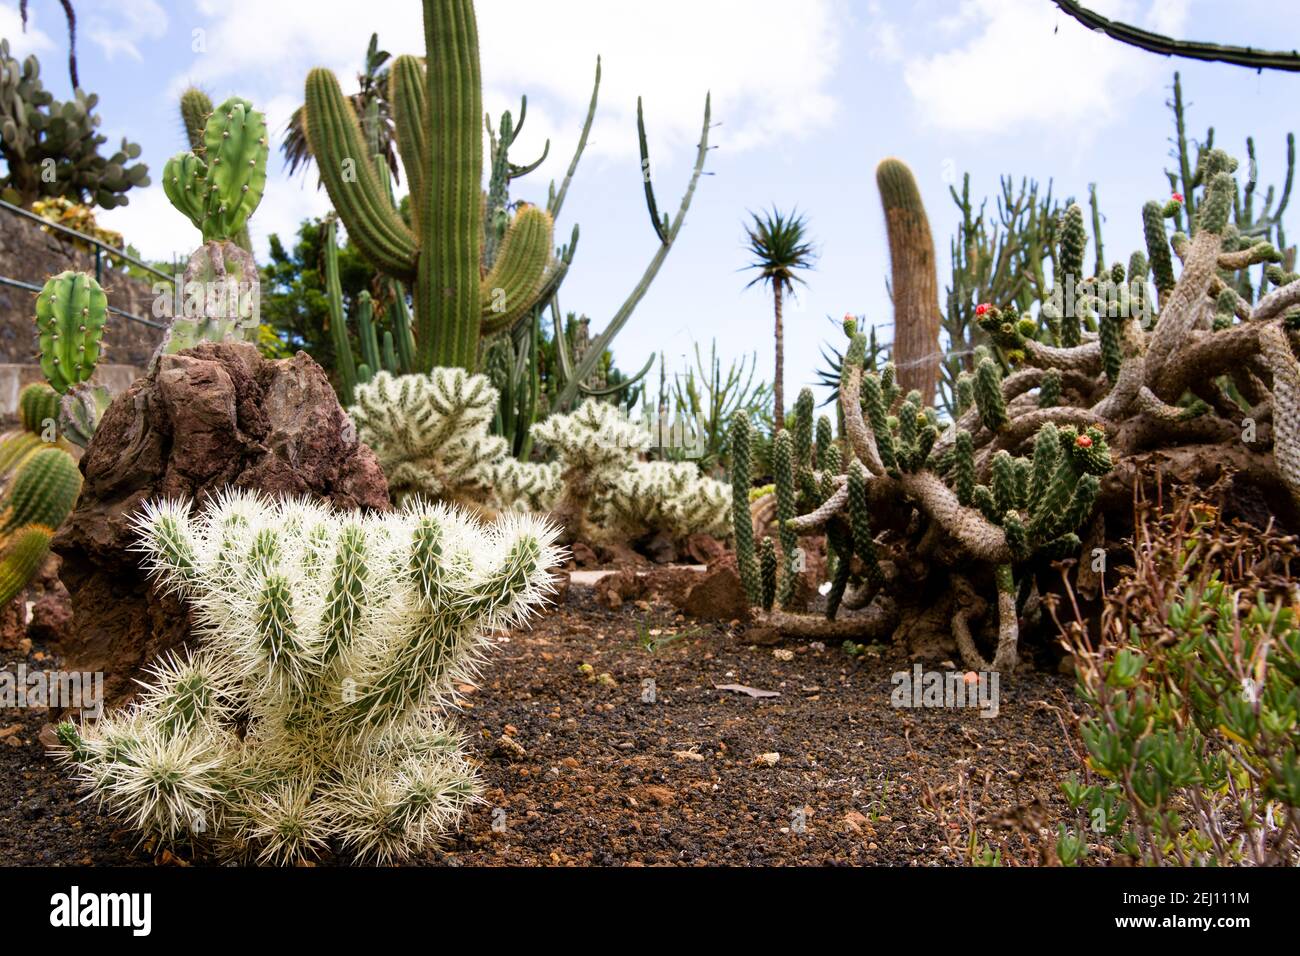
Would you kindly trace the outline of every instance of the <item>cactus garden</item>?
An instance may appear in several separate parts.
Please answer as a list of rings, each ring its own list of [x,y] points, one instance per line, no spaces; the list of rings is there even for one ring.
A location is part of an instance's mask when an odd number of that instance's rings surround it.
[[[690,11],[692,38],[663,10],[638,11],[643,38],[549,1],[526,9],[469,0],[402,0],[318,18],[297,1],[258,12],[266,35],[295,34],[274,67],[235,7],[0,3],[0,345],[5,346],[0,483],[0,861],[8,865],[274,871],[292,867],[778,866],[1252,869],[1300,864],[1300,267],[1290,238],[1297,55],[1225,42],[1251,32],[1279,48],[1300,40],[1257,11],[1195,16],[1142,0],[1110,20],[1078,2],[936,3],[934,15],[810,1],[806,22],[782,6]]]

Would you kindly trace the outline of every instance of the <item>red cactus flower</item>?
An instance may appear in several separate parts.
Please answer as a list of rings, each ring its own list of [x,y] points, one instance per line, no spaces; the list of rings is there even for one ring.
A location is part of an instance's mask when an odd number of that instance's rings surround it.
[[[1172,193],[1172,199],[1176,202],[1180,204],[1184,203],[1185,199],[1182,193],[1177,192]]]
[[[991,307],[988,303],[982,303],[977,305],[974,313],[978,316],[982,316],[988,313]]]
[[[1093,439],[1085,434],[1077,437],[1076,442],[1077,447],[1086,449],[1092,447],[1093,443]]]

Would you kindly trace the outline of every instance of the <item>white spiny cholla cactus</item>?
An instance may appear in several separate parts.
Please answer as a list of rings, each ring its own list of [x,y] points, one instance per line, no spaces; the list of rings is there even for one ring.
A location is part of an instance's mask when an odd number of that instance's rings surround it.
[[[660,529],[679,539],[698,532],[724,537],[730,532],[730,486],[701,475],[693,463],[643,462],[636,457],[651,446],[651,439],[644,427],[628,419],[617,407],[591,398],[570,415],[554,415],[533,428],[534,438],[557,452],[563,489],[553,507],[571,541],[593,537],[593,525],[609,534],[635,538]]]
[[[488,525],[447,506],[415,503],[398,512],[362,516],[299,500],[272,502],[243,492],[217,498],[194,518],[184,503],[151,504],[138,518],[146,562],[161,584],[184,596],[195,615],[197,648],[156,665],[152,681],[127,709],[78,730],[66,723],[58,731],[81,783],[132,826],[168,842],[188,836],[223,856],[284,865],[330,847],[361,860],[385,862],[407,857],[436,841],[477,797],[477,785],[461,739],[440,717],[459,683],[473,675],[489,642],[485,633],[520,622],[550,588],[548,569],[559,560],[554,529],[544,520],[514,515]]]
[[[553,415],[532,428],[533,437],[556,451],[566,473],[581,471],[597,483],[610,483],[637,454],[649,450],[651,437],[645,428],[629,419],[619,407],[593,398],[586,401],[570,415]]]
[[[540,512],[552,510],[559,498],[563,489],[561,465],[553,462],[522,462],[509,455],[492,466],[491,476],[494,500],[504,509],[528,512]]]
[[[355,387],[356,405],[348,410],[357,428],[358,437],[375,452],[394,499],[400,501],[417,494],[426,499],[475,504],[487,500],[492,489],[494,469],[509,457],[506,440],[487,432],[497,406],[498,392],[484,375],[472,375],[459,368],[435,368],[429,375],[394,375],[379,371],[370,382]]]
[[[700,532],[724,538],[731,530],[731,486],[700,474],[695,464],[687,462],[634,462],[631,468],[619,474],[601,504],[605,523],[631,538],[637,538],[652,530],[664,530],[675,538],[683,538]]]

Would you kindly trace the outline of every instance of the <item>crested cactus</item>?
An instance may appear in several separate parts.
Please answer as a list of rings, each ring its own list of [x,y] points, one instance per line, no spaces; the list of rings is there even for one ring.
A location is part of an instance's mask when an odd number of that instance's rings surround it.
[[[155,663],[152,679],[128,708],[80,728],[65,722],[57,730],[76,780],[130,826],[165,843],[187,840],[221,858],[283,865],[309,860],[328,848],[366,862],[394,862],[426,849],[452,828],[480,791],[461,736],[445,718],[458,687],[484,661],[488,632],[523,620],[551,588],[549,570],[559,558],[548,523],[524,516],[486,525],[445,506],[418,505],[382,515],[346,515],[300,499],[273,503],[245,493],[228,493],[194,516],[186,503],[151,503],[137,519],[145,561],[160,585],[181,595],[195,611],[197,647]]]

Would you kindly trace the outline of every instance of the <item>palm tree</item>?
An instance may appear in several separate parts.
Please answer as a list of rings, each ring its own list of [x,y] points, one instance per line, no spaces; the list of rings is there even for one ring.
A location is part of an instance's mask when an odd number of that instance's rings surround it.
[[[797,210],[784,214],[774,209],[761,215],[750,212],[753,223],[746,226],[746,240],[753,261],[746,268],[758,270],[759,274],[745,288],[761,283],[770,285],[774,299],[775,331],[775,371],[773,385],[775,429],[783,428],[784,414],[783,367],[784,363],[783,328],[783,298],[785,293],[793,290],[793,283],[804,281],[796,272],[811,268],[816,256],[813,246],[807,239],[807,222]]]
[[[388,98],[389,76],[388,62],[390,55],[387,51],[380,49],[377,34],[372,33],[361,73],[357,75],[359,90],[349,97],[357,116],[362,117],[363,128],[373,155],[383,157],[394,180],[400,182],[394,125]],[[292,115],[287,124],[282,144],[285,164],[291,177],[300,167],[305,168],[313,161],[305,130],[304,109],[301,105]]]

